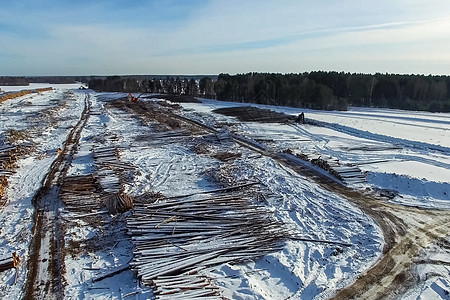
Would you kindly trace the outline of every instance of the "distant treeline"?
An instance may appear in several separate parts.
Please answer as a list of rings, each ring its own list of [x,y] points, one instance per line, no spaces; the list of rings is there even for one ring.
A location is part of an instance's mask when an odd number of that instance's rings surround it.
[[[395,108],[409,110],[418,110],[450,112],[450,76],[401,75],[389,74],[364,74],[337,72],[328,72],[318,71],[309,73],[295,74],[280,74],[258,73],[239,74],[234,76],[226,74],[221,74],[215,84],[215,91],[217,99],[224,100],[264,103],[288,106],[330,110],[334,109],[346,110],[348,105],[357,106]]]
[[[89,88],[95,90],[111,92],[138,92],[164,94],[178,95],[183,94],[195,96],[215,97],[214,85],[213,80],[209,77],[204,77],[200,79],[196,79],[193,77],[188,78],[172,77],[166,77],[162,79],[156,78],[152,78],[140,80],[140,81],[133,77],[128,76],[124,78],[117,76],[111,76],[103,79],[99,78],[94,78],[89,81]]]
[[[19,86],[27,86],[31,83],[40,83],[61,84],[70,84],[81,80],[77,80],[75,77],[67,76],[50,76],[28,77],[21,77],[5,76],[0,78],[0,85]]]
[[[40,76],[38,77],[27,77],[28,82],[33,83],[41,83],[60,84],[69,84],[76,83],[76,81],[81,81],[71,76]]]
[[[175,77],[137,79],[129,76],[122,78],[118,76],[112,76],[104,78],[92,78],[89,82],[89,87],[95,90],[121,92],[136,92],[178,94],[185,94],[221,100],[267,104],[330,110],[346,110],[348,105],[357,106],[392,108],[411,110],[423,110],[437,112],[450,112],[450,76],[403,75],[389,74],[366,74],[318,71],[298,74],[253,73],[233,75],[221,74],[214,80],[209,77],[204,77],[200,79]]]
[[[0,77],[0,85],[7,86],[24,86],[29,85],[29,83],[26,79],[25,77]]]

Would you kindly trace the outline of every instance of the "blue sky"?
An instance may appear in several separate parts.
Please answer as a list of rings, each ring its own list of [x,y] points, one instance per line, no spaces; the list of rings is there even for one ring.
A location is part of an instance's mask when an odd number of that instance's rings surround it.
[[[160,0],[96,1],[80,0],[74,1],[22,0],[18,1],[4,1],[0,7],[0,75],[71,75],[150,74],[205,74],[257,72],[295,73],[316,70],[329,70],[372,73],[450,74],[450,1],[424,0],[386,0],[368,1],[352,0],[330,1],[277,0],[271,1]]]

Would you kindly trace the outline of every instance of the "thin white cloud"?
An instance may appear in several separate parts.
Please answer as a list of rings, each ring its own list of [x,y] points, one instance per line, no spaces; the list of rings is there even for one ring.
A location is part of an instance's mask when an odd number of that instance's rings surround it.
[[[70,12],[71,19],[63,23],[63,17],[51,18],[51,22],[37,15],[30,15],[29,21],[24,21],[24,26],[33,26],[33,22],[45,32],[34,37],[13,35],[0,32],[0,56],[11,55],[9,59],[0,59],[0,71],[6,74],[18,73],[63,74],[74,72],[81,74],[130,73],[204,73],[264,71],[277,72],[301,72],[306,70],[327,69],[373,72],[441,72],[445,68],[450,69],[450,20],[446,15],[450,8],[450,2],[417,0],[412,2],[404,0],[370,2],[353,0],[312,2],[308,1],[211,1],[195,8],[176,26],[162,29],[150,19],[135,23],[122,20],[106,20],[94,5],[88,16],[98,15],[98,20],[91,22],[80,17],[80,22],[74,22],[77,12]]]

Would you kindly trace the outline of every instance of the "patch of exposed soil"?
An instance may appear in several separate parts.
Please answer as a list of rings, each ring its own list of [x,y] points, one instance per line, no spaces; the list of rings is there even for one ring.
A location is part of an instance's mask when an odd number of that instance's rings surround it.
[[[125,97],[117,100],[109,102],[106,106],[109,106],[123,110],[139,116],[145,125],[152,124],[156,125],[156,131],[166,131],[183,129],[187,129],[194,134],[201,131],[198,126],[194,126],[190,123],[186,122],[173,113],[171,108],[157,104],[159,103],[151,102],[146,102],[142,101],[132,102],[127,101]]]

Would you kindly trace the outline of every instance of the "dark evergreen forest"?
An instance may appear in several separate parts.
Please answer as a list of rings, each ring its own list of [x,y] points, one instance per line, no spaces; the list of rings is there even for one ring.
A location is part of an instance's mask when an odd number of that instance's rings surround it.
[[[131,92],[177,94],[184,94],[229,101],[244,102],[298,107],[327,110],[346,110],[349,105],[354,106],[389,108],[396,108],[408,110],[420,110],[436,112],[450,112],[450,76],[379,74],[367,74],[317,71],[313,72],[293,74],[263,73],[252,73],[232,75],[226,74],[221,74],[214,80],[206,76],[199,80],[183,77],[149,78],[141,80],[128,76],[124,78],[117,76],[112,76],[104,78],[92,78],[89,82],[89,87],[95,90],[121,92]]]

